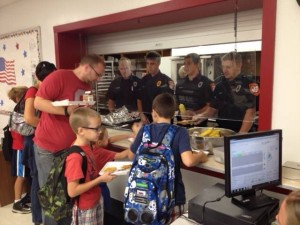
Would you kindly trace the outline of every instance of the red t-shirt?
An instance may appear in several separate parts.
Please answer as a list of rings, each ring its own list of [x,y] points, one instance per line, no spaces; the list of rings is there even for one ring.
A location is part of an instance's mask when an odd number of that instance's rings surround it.
[[[12,145],[12,149],[15,150],[23,150],[24,146],[23,144],[24,142],[24,137],[20,134],[16,132],[11,130],[12,139],[13,139]]]
[[[29,88],[26,93],[24,99],[25,97],[25,100],[29,98],[35,98],[36,94],[38,89],[35,87],[33,86]]]
[[[54,153],[69,147],[75,139],[75,135],[71,128],[69,124],[69,117],[62,115],[56,115],[42,112],[40,120],[36,129],[35,134],[34,142],[40,147]],[[91,85],[86,83],[82,81],[74,74],[72,70],[58,70],[51,73],[51,76],[47,76],[40,86],[36,95],[44,99],[52,101],[56,101],[63,100],[67,99],[71,101],[76,101],[81,100],[83,95],[85,91],[91,90]]]
[[[101,148],[96,148],[91,150],[89,146],[81,146],[82,150],[86,153],[88,165],[87,166],[87,172],[85,178],[85,182],[91,181],[97,177],[101,169],[106,163],[106,162],[113,161],[115,156],[116,152],[111,151]],[[67,179],[67,182],[71,182],[80,179],[84,177],[82,169],[82,155],[75,153],[69,155],[66,160],[65,175]],[[86,192],[80,195],[79,208],[83,210],[90,209],[96,206],[100,199],[101,194],[101,190],[98,184],[92,188]]]

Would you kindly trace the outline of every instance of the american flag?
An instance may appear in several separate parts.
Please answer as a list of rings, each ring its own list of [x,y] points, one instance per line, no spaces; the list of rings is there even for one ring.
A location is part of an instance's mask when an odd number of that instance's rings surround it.
[[[0,57],[0,83],[7,83],[9,85],[16,85],[16,81],[14,60],[8,61],[6,60],[2,57]]]

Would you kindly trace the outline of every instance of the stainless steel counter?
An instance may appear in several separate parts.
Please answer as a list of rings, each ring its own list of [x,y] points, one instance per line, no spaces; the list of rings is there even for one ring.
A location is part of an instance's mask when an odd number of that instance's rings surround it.
[[[209,175],[215,176],[219,178],[225,177],[224,176],[224,165],[215,161],[213,156],[210,155],[208,161],[205,163],[200,164],[196,166],[196,170],[197,168],[201,169],[199,171],[200,173],[204,172],[204,174]],[[284,178],[282,178],[282,184],[280,188],[281,188],[287,192],[291,190],[300,189],[300,181],[298,180],[291,180]],[[115,148],[126,149],[130,147],[131,143],[129,140],[123,140],[114,143],[111,145]],[[108,132],[109,136],[113,136],[116,135],[129,133],[130,131],[127,130],[117,129],[108,128]],[[192,167],[191,170],[195,170]],[[184,168],[187,169],[191,169],[189,168]],[[197,169],[196,172],[198,171]]]

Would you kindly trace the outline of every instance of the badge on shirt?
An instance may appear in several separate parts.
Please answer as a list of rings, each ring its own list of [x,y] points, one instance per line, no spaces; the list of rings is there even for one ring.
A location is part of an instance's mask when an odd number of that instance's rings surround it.
[[[250,91],[253,95],[258,96],[260,93],[259,87],[257,83],[250,83],[249,86]]]
[[[201,82],[198,83],[198,88],[201,88],[203,84],[202,80]]]
[[[156,87],[160,87],[161,85],[161,81],[157,81],[156,85],[158,86]]]
[[[235,89],[235,92],[238,93],[240,91],[241,87],[241,85],[237,85]]]
[[[137,81],[133,82],[133,86],[136,87],[137,87],[137,82],[135,82]]]

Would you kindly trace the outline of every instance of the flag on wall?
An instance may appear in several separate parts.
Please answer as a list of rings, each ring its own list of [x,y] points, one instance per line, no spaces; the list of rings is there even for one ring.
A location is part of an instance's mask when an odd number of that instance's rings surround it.
[[[15,71],[14,60],[6,60],[2,57],[0,57],[0,83],[5,83],[9,85],[16,85],[16,80]]]
[[[0,100],[0,112],[8,112],[12,110],[15,104],[15,103],[8,98],[7,94],[12,87],[17,86],[25,86],[29,87],[33,85],[33,80],[35,73],[35,68],[41,58],[40,45],[40,27],[36,27],[20,31],[11,33],[3,35],[0,35]]]

